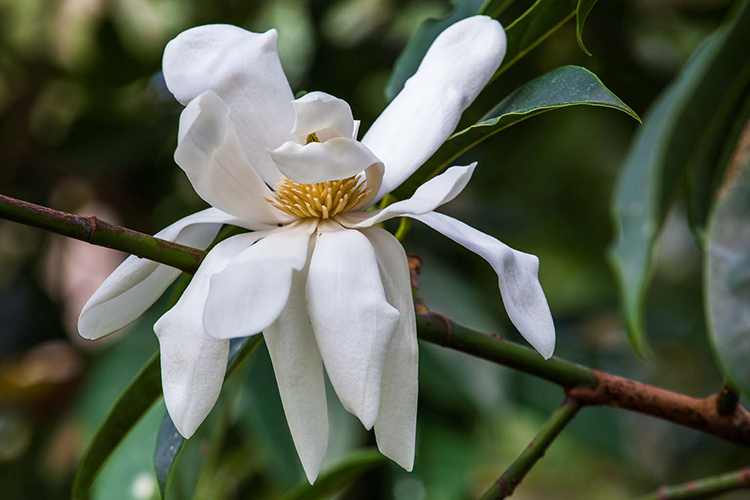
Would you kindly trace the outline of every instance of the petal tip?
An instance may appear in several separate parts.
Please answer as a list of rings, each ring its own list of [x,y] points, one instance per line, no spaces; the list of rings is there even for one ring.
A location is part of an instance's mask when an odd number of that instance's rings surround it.
[[[183,422],[179,420],[172,419],[173,423],[175,427],[180,434],[185,440],[189,439],[193,436],[197,429],[199,425],[192,425],[188,426]]]
[[[305,469],[305,474],[308,481],[310,485],[313,485],[317,479],[319,472],[320,467],[318,466],[317,468],[309,470]]]
[[[537,345],[533,346],[545,360],[549,359],[553,356],[555,348],[556,341],[554,327],[551,332],[546,335],[547,339],[541,342]]]
[[[393,461],[401,467],[407,472],[412,472],[415,460],[415,452],[413,447],[406,453],[402,450],[395,449],[390,451],[387,446],[383,446],[378,442],[378,448],[381,454]]]

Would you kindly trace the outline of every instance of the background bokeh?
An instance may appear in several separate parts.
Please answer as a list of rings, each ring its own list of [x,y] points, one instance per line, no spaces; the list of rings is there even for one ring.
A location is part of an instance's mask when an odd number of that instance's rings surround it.
[[[0,0],[0,193],[60,209],[98,217],[149,233],[205,206],[172,159],[181,107],[168,93],[159,70],[163,45],[184,28],[222,21],[257,31],[278,28],[281,60],[294,91],[322,90],[349,101],[364,131],[386,104],[382,93],[394,60],[422,21],[450,9],[447,0],[229,0],[209,2],[177,0]],[[647,308],[648,333],[656,354],[651,361],[638,360],[627,343],[617,308],[617,292],[604,256],[612,234],[609,206],[616,174],[638,124],[623,113],[579,106],[532,118],[491,138],[458,163],[481,162],[470,186],[444,211],[541,259],[540,277],[558,327],[558,356],[697,396],[716,390],[722,381],[706,341],[701,289],[701,261],[681,206],[674,207],[658,249],[658,263]],[[158,347],[151,326],[165,309],[166,297],[125,333],[94,343],[79,340],[74,326],[81,306],[124,255],[0,220],[0,496],[5,499],[67,498],[79,455],[122,389]],[[416,468],[410,475],[391,462],[363,476],[341,497],[402,500],[475,498],[489,486],[529,440],[563,395],[557,386],[460,354],[422,343]],[[724,0],[602,0],[589,17],[584,38],[594,57],[587,57],[576,44],[574,23],[567,24],[489,87],[464,119],[474,121],[515,87],[558,66],[577,63],[594,71],[612,91],[642,115],[699,43],[720,23],[729,5]],[[619,499],[645,493],[665,483],[681,482],[748,464],[748,451],[678,426],[607,408],[584,409],[514,495],[520,499]],[[196,494],[201,498],[273,498],[304,479],[288,432],[267,353],[260,347],[222,396],[225,439],[217,472]],[[420,290],[430,308],[475,328],[517,340],[501,304],[495,275],[485,261],[416,223],[403,244],[425,259]],[[103,471],[92,492],[92,499],[148,499],[157,495],[151,457],[164,408],[161,402],[146,416]],[[333,433],[327,459],[334,462],[353,449],[374,444],[374,438],[330,396]],[[210,433],[191,439],[173,489],[174,498],[189,498],[189,478],[211,448]],[[510,22],[532,2],[519,0],[500,19]]]

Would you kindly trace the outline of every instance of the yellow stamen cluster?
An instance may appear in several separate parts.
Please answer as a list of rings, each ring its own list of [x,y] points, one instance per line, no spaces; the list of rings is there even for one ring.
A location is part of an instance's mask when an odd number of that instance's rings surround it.
[[[275,207],[289,214],[303,218],[319,218],[326,219],[350,210],[363,200],[371,192],[366,187],[366,183],[360,176],[356,175],[345,179],[312,184],[300,184],[285,178],[281,182],[277,187],[273,199],[266,199]]]

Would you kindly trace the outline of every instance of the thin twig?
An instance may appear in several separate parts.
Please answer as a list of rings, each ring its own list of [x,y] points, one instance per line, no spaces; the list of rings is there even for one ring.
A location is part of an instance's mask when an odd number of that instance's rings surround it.
[[[510,496],[532,468],[543,456],[553,441],[567,424],[574,418],[581,405],[576,401],[567,397],[562,403],[552,414],[528,445],[499,478],[481,498],[481,500],[490,500],[503,499]]]
[[[605,405],[634,411],[660,418],[710,434],[750,448],[750,414],[739,404],[733,414],[725,416],[718,413],[718,394],[699,399],[598,371],[555,357],[545,361],[533,350],[495,336],[489,336],[458,324],[441,315],[430,312],[422,303],[418,309],[417,322],[419,339],[466,353],[545,379],[562,386],[569,396],[583,405]],[[120,250],[192,273],[197,270],[206,252],[161,240],[96,219],[96,229],[91,228],[91,219],[48,209],[0,195],[0,218],[4,218],[82,240]],[[411,258],[413,286],[421,263],[418,258]]]
[[[693,500],[710,498],[731,491],[745,489],[750,489],[750,468],[740,470],[725,474],[701,479],[680,485],[668,487],[666,486],[660,488],[655,492],[640,498],[640,500]]]

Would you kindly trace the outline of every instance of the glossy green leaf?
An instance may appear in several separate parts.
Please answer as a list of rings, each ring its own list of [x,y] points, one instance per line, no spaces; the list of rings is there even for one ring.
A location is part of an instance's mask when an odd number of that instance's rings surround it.
[[[104,422],[99,428],[84,454],[78,467],[72,490],[72,499],[85,499],[89,489],[109,457],[119,444],[158,399],[161,395],[161,378],[159,356],[157,352],[149,361],[120,396],[113,406]]]
[[[165,412],[157,436],[155,450],[153,458],[154,466],[159,487],[162,498],[166,498],[166,492],[172,478],[173,467],[182,451],[186,441],[180,434],[174,425],[168,413]]]
[[[552,34],[576,14],[578,0],[537,0],[529,9],[512,23],[506,27],[507,45],[507,51],[504,61],[491,80],[493,80],[508,69]]]
[[[168,414],[165,413],[156,441],[154,456],[154,465],[162,498],[166,498],[166,492],[169,485],[175,465],[181,453],[186,440],[180,435]],[[249,338],[231,339],[226,376],[227,380],[235,371],[260,344],[263,336],[257,335]]]
[[[406,81],[414,74],[430,46],[440,33],[453,24],[476,14],[486,0],[455,0],[453,8],[447,16],[439,19],[429,19],[419,29],[417,33],[408,43],[396,61],[385,90],[387,100],[391,101],[400,92]]]
[[[578,0],[578,3],[576,13],[576,35],[579,46],[586,54],[590,56],[592,55],[585,46],[583,40],[583,32],[584,26],[590,12],[596,4],[598,0]]]
[[[306,481],[288,492],[281,497],[282,500],[304,500],[327,499],[353,482],[364,473],[384,463],[387,459],[376,450],[364,450],[352,454],[320,475],[314,484],[310,485]]]
[[[737,383],[746,395],[750,395],[750,311],[750,147],[745,145],[744,150],[739,153],[737,163],[730,168],[710,220],[707,233],[706,286],[706,303],[710,337],[720,363],[729,377]],[[746,128],[746,135],[750,129]]]
[[[616,238],[609,252],[609,260],[619,280],[623,316],[632,345],[639,355],[647,355],[648,347],[644,332],[643,310],[648,282],[651,273],[653,248],[671,203],[679,188],[684,175],[693,173],[703,164],[715,164],[723,146],[724,136],[717,137],[717,132],[725,128],[726,119],[730,120],[750,76],[747,48],[750,44],[750,13],[743,3],[743,9],[705,43],[688,62],[677,79],[659,99],[650,112],[627,157],[616,188],[614,203]]]
[[[622,111],[636,119],[640,118],[625,104],[605,87],[596,75],[584,68],[575,66],[564,66],[531,81],[516,89],[485,115],[481,121],[453,135],[434,153],[432,157],[400,186],[392,193],[399,199],[406,199],[423,183],[449,166],[461,155],[489,137],[521,121],[544,112],[579,105],[606,107]]]

